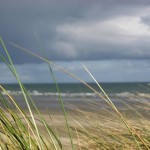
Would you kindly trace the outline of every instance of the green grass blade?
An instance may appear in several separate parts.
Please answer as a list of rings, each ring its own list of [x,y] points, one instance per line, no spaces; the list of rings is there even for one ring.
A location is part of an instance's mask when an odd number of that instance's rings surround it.
[[[15,68],[12,61],[7,49],[3,41],[2,37],[0,37],[0,42],[7,56],[13,71],[17,80],[19,84],[24,98],[26,102],[28,108],[31,116],[32,118],[33,123],[35,127],[38,137],[38,138],[37,142],[40,149],[42,149],[41,146],[41,141],[39,132],[36,124],[35,121],[32,111],[29,104],[25,93],[21,82]]]

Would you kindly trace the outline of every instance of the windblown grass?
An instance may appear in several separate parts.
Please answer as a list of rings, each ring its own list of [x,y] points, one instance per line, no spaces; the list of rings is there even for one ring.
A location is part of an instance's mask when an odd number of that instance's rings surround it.
[[[81,150],[88,149],[100,149],[104,150],[113,149],[118,150],[133,149],[150,150],[150,115],[148,111],[146,115],[144,115],[135,108],[140,107],[144,112],[147,108],[149,112],[150,106],[150,101],[141,101],[139,96],[134,98],[138,103],[139,105],[135,107],[129,105],[122,100],[122,104],[126,110],[122,110],[116,107],[109,97],[105,92],[101,86],[92,75],[88,69],[84,65],[84,68],[91,77],[95,82],[99,88],[99,91],[96,90],[88,84],[70,72],[60,66],[57,65],[42,57],[32,53],[24,48],[21,47],[15,44],[12,44],[16,47],[19,48],[36,57],[48,63],[50,71],[59,94],[58,98],[62,109],[62,114],[57,115],[55,114],[49,114],[49,111],[47,111],[47,115],[42,114],[38,109],[35,104],[33,100],[20,80],[14,65],[12,61],[8,51],[1,37],[0,42],[6,54],[7,58],[0,54],[0,56],[3,61],[8,67],[18,82],[19,85],[22,92],[22,100],[24,100],[27,106],[28,111],[24,111],[19,105],[14,98],[7,91],[1,84],[0,87],[0,149],[5,150],[9,149],[24,150],[46,150],[77,149]],[[59,85],[58,85],[52,70],[51,65],[56,67],[70,76],[76,79],[82,83],[88,88],[92,91],[95,92],[100,99],[103,99],[107,106],[107,107],[102,110],[90,112],[88,111],[84,111],[70,104],[65,105],[61,96],[61,92],[59,90]],[[92,101],[88,102],[93,109],[101,105],[101,103]],[[68,108],[72,111],[66,111],[66,107],[70,107]]]

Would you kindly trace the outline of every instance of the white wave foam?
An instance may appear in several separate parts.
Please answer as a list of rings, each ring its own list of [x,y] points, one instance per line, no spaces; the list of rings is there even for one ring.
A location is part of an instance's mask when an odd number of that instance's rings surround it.
[[[125,98],[126,97],[130,97],[134,96],[135,93],[126,92],[123,92],[119,93],[111,94],[111,96]]]
[[[60,93],[62,97],[96,97],[96,94],[94,93],[71,93],[67,92],[69,93]],[[35,90],[33,91],[28,91],[28,93],[32,96],[43,96],[58,97],[59,95],[59,93],[55,92],[57,93],[47,92],[40,92]],[[22,93],[21,91],[12,91],[8,90],[8,92],[7,90],[8,94],[16,96],[19,95],[23,94]],[[3,90],[2,93],[3,95],[7,95]]]
[[[150,98],[150,93],[136,93],[124,92],[120,92],[122,93],[117,93],[107,94],[111,97],[124,98],[125,98],[137,96],[144,98]],[[93,93],[71,93],[67,92],[69,93],[60,93],[62,97],[68,97],[72,98],[77,97],[83,97],[83,98],[85,97],[94,98],[98,97],[97,94]],[[28,93],[32,96],[43,96],[58,97],[59,95],[59,93],[55,92],[57,93],[47,92],[41,92],[34,90],[32,91],[28,91]],[[11,95],[18,96],[16,95],[20,95],[23,93],[20,91],[12,91],[8,90],[7,92]],[[3,90],[2,93],[3,95],[7,95]]]
[[[150,98],[150,93],[137,93],[138,96],[144,98]]]

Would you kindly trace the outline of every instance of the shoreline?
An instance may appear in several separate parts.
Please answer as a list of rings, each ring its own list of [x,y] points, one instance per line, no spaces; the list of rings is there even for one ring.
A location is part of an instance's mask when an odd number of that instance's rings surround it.
[[[74,110],[81,110],[87,112],[91,112],[95,113],[100,112],[102,113],[103,111],[108,110],[113,111],[112,107],[102,99],[98,98],[72,98],[68,97],[70,98],[62,98],[65,108],[67,112],[72,112],[72,114]],[[113,98],[112,101],[117,108],[117,109],[123,113],[133,113],[138,112],[140,113],[147,118],[150,118],[150,111],[148,106],[147,103],[150,104],[149,101],[143,100],[142,102],[141,99],[130,98],[130,100],[128,97],[121,100],[122,99]],[[60,114],[62,113],[62,107],[60,103],[59,98],[55,97],[41,96],[32,96],[34,102],[38,109],[44,114],[46,114],[48,110],[48,112]],[[13,96],[14,99],[21,108],[25,111],[27,111],[28,110],[25,102],[21,96]],[[1,104],[0,104],[1,107],[3,105]]]

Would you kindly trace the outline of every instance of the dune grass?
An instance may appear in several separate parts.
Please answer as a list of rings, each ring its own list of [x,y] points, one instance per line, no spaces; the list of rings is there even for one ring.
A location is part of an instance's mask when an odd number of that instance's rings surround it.
[[[28,110],[24,111],[17,103],[14,97],[8,93],[6,89],[0,84],[0,105],[1,103],[0,112],[0,149],[5,150],[9,149],[24,150],[65,150],[70,149],[74,150],[95,149],[100,149],[105,150],[112,149],[119,150],[131,149],[150,150],[150,116],[147,112],[147,117],[143,116],[138,110],[122,101],[122,105],[126,108],[127,112],[120,110],[115,105],[110,98],[105,92],[101,86],[92,75],[88,69],[84,65],[84,68],[91,77],[95,83],[99,87],[99,91],[95,89],[85,82],[67,70],[48,60],[31,52],[26,49],[14,44],[13,45],[18,48],[25,51],[31,55],[38,58],[47,63],[48,63],[50,71],[58,92],[59,93],[58,98],[62,109],[62,113],[58,115],[54,114],[49,114],[48,110],[46,115],[41,113],[36,106],[32,98],[29,94],[27,90],[21,82],[11,58],[7,49],[1,37],[0,38],[0,43],[3,49],[6,54],[5,58],[1,53],[0,56],[1,60],[7,65],[12,74],[16,79],[19,85],[22,92],[21,99],[26,103]],[[64,104],[59,87],[56,80],[52,70],[51,65],[52,65],[72,77],[76,79],[82,83],[93,92],[96,93],[100,100],[102,98],[108,107],[102,110],[98,111],[91,112],[82,110],[76,107],[69,104]],[[143,111],[150,108],[150,101],[141,101],[140,97],[134,97],[141,105],[138,106],[141,107],[142,106]],[[93,109],[101,105],[99,102],[89,101],[90,105]],[[72,111],[66,111],[66,107],[70,107],[68,108]]]

